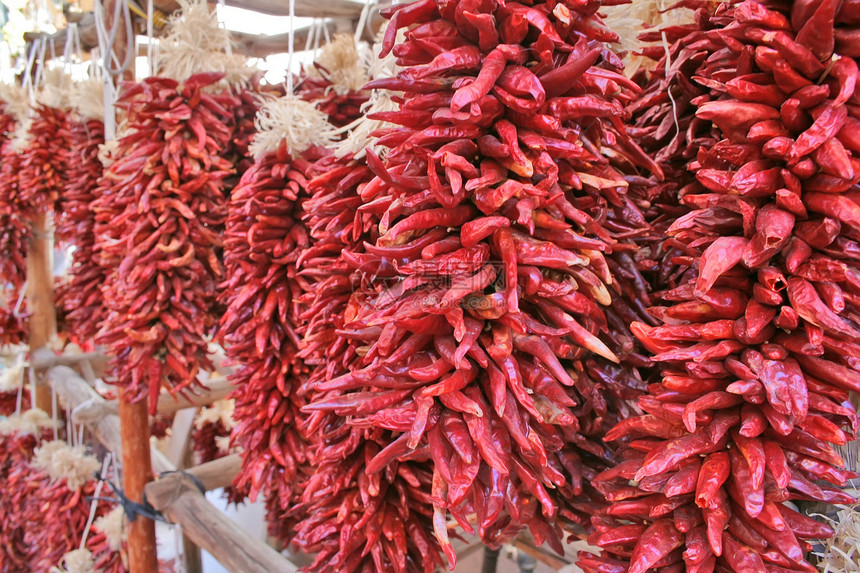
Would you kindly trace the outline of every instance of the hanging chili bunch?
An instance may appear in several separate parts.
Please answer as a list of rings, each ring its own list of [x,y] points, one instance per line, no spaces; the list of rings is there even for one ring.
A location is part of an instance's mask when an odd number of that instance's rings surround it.
[[[117,506],[103,514],[94,521],[92,530],[87,539],[86,546],[92,557],[95,571],[107,573],[123,573],[127,570],[121,558],[117,559],[121,554],[124,544],[123,528],[124,514],[121,506]]]
[[[56,236],[61,241],[75,246],[68,280],[57,288],[55,295],[57,306],[64,311],[65,332],[73,342],[85,348],[97,333],[106,313],[101,291],[106,279],[105,268],[100,264],[96,241],[94,204],[96,200],[104,168],[100,158],[100,151],[105,142],[103,118],[102,83],[98,80],[90,80],[76,85],[73,93],[75,106],[80,117],[70,123],[72,148],[69,153],[68,170],[68,182],[59,201],[60,207],[56,223]]]
[[[79,547],[88,523],[92,504],[91,498],[102,491],[94,477],[101,468],[101,463],[94,457],[85,453],[82,447],[73,447],[63,441],[57,440],[41,444],[35,451],[31,463],[22,465],[22,473],[28,473],[28,483],[33,491],[27,501],[21,518],[31,526],[27,528],[24,539],[35,550],[29,562],[30,570],[47,571],[62,561],[63,556]],[[112,507],[112,503],[98,502],[95,517],[104,516]],[[106,563],[108,570],[116,570],[121,564],[120,553],[113,553],[113,563]],[[51,519],[44,520],[45,507],[52,507]],[[35,523],[42,523],[41,527],[31,527]]]
[[[28,131],[27,145],[22,151],[22,157],[18,182],[22,201],[38,213],[45,213],[59,207],[58,201],[68,181],[69,150],[67,142],[71,140],[70,125],[67,96],[70,80],[60,69],[46,71],[43,87],[38,97],[39,102],[34,110],[34,116]]]
[[[259,110],[259,101],[260,93],[249,87],[243,87],[236,89],[236,97],[242,102],[233,111],[233,135],[231,140],[232,158],[228,152],[227,158],[235,165],[235,184],[254,161],[249,149],[253,136],[256,132],[255,117]],[[232,183],[231,188],[236,185]]]
[[[680,196],[690,211],[669,226],[666,240],[680,255],[671,257],[676,285],[656,295],[652,314],[662,322],[656,328],[634,322],[632,329],[661,369],[661,378],[638,403],[646,414],[620,423],[605,439],[622,443],[621,464],[599,476],[595,483],[613,504],[596,520],[592,541],[604,549],[603,556],[581,555],[580,566],[587,571],[645,571],[667,567],[689,571],[815,571],[803,556],[811,540],[832,535],[832,529],[782,504],[789,499],[848,504],[854,500],[840,488],[853,476],[832,446],[844,444],[857,433],[858,419],[847,392],[860,390],[858,310],[854,302],[860,287],[855,232],[860,206],[853,194],[860,176],[856,138],[858,65],[850,51],[841,54],[838,38],[852,33],[858,16],[852,3],[805,1],[786,7],[749,1],[696,12],[702,31],[677,30],[678,50],[704,51],[691,75],[701,93],[689,101],[695,112],[686,136],[709,129],[717,144],[700,146],[689,166],[695,177]]]
[[[433,512],[428,502],[432,473],[426,448],[380,472],[368,475],[364,472],[372,459],[395,439],[391,432],[345,424],[344,419],[331,413],[318,411],[302,417],[302,431],[311,443],[313,473],[303,491],[300,502],[277,517],[282,538],[293,535],[292,541],[304,551],[317,554],[312,568],[346,572],[367,570],[390,571],[433,571],[441,562],[441,548],[431,533]],[[353,216],[362,203],[356,191],[374,177],[364,163],[347,156],[337,160],[331,155],[313,165],[317,175],[307,184],[311,198],[304,203],[305,219],[314,243],[300,259],[301,276],[308,282],[301,355],[310,371],[309,380],[301,392],[321,399],[338,393],[314,390],[314,383],[347,371],[348,365],[359,356],[358,344],[339,334],[356,277],[339,253],[345,248],[354,247],[361,234],[353,230]],[[292,525],[297,516],[303,518],[288,530],[282,525]]]
[[[352,35],[348,34],[340,34],[333,37],[331,41],[322,47],[310,70],[304,72],[296,88],[296,95],[311,103],[328,117],[330,123],[336,127],[344,127],[362,116],[362,106],[369,97],[362,89],[368,78]]]
[[[37,446],[50,439],[52,423],[49,416],[41,410],[32,409],[11,415],[0,421],[0,477],[5,485],[0,490],[0,561],[7,573],[31,573],[32,569],[29,563],[35,548],[25,541],[25,532],[32,527],[24,518],[24,510],[30,498],[38,493],[38,483],[30,480],[29,463]]]
[[[27,267],[26,259],[32,232],[31,224],[33,213],[31,207],[22,200],[18,182],[22,159],[20,154],[21,136],[27,128],[27,116],[29,105],[21,89],[10,86],[0,88],[2,107],[0,114],[0,252],[4,253],[0,260],[0,346],[25,343],[28,335],[27,315],[24,303],[18,304],[24,294],[23,289],[26,282]]]
[[[25,344],[27,342],[29,330],[28,323],[28,315],[20,310],[15,311],[15,302],[11,302],[7,300],[0,308],[0,346]]]
[[[277,152],[268,154],[254,163],[231,194],[225,239],[225,259],[228,281],[223,287],[222,298],[227,310],[221,321],[219,335],[223,341],[228,358],[240,365],[230,380],[238,387],[232,396],[235,400],[233,443],[241,447],[243,452],[243,470],[234,482],[238,491],[254,499],[269,483],[282,490],[273,497],[286,503],[292,498],[296,468],[305,462],[304,449],[294,423],[297,406],[292,403],[297,379],[303,369],[297,358],[298,339],[295,333],[296,302],[301,292],[293,270],[301,248],[307,246],[307,236],[293,212],[305,181],[301,171],[308,163],[303,160],[293,161],[283,144]]]
[[[296,329],[300,312],[299,299],[303,291],[296,269],[296,261],[309,243],[307,231],[301,221],[300,201],[304,199],[305,175],[311,163],[306,158],[291,156],[291,149],[306,150],[314,144],[324,142],[330,129],[324,116],[308,104],[294,97],[266,100],[257,118],[258,131],[251,148],[256,159],[231,194],[224,245],[228,280],[222,285],[221,301],[228,308],[220,322],[219,338],[224,344],[228,359],[240,365],[230,379],[237,387],[231,397],[235,399],[233,444],[242,448],[243,467],[234,482],[237,493],[255,499],[261,491],[266,493],[270,513],[284,510],[292,501],[297,491],[298,469],[307,462],[306,447],[297,429],[296,418],[301,403],[295,392],[305,369],[297,356],[299,339]],[[310,149],[308,157],[313,159],[315,151]]]
[[[362,216],[375,216],[380,223],[360,247],[343,255],[367,280],[346,307],[344,333],[360,349],[348,372],[315,385],[328,394],[313,401],[305,410],[334,412],[355,425],[394,431],[397,438],[367,465],[368,476],[384,471],[387,463],[427,445],[435,467],[430,491],[436,534],[451,563],[455,560],[444,525],[448,511],[466,531],[474,531],[469,518],[477,516],[477,534],[494,546],[528,525],[538,542],[549,542],[561,552],[559,518],[582,523],[599,508],[599,496],[587,482],[612,461],[599,438],[622,409],[608,406],[612,393],[635,392],[642,385],[631,365],[615,366],[627,349],[620,347],[601,307],[613,301],[607,286],[614,281],[604,254],[617,242],[599,223],[611,203],[622,205],[626,182],[600,149],[604,137],[617,137],[619,164],[654,167],[635,144],[610,122],[635,95],[637,87],[614,70],[615,57],[598,43],[612,35],[600,25],[596,3],[579,6],[425,1],[393,8],[382,54],[392,49],[403,69],[396,78],[373,81],[369,86],[404,91],[398,110],[369,116],[403,126],[380,131],[379,145],[389,148],[385,161],[368,152],[367,163],[376,177],[360,190]],[[394,44],[396,30],[406,27],[406,42]]]
[[[339,572],[368,571],[422,571],[430,573],[442,563],[440,546],[430,532],[432,528],[432,507],[428,494],[433,476],[427,447],[415,452],[409,458],[390,464],[383,473],[365,474],[370,461],[394,440],[388,431],[369,432],[365,435],[329,415],[322,418],[328,423],[309,427],[318,432],[316,443],[321,448],[314,462],[315,471],[305,487],[300,500],[283,518],[299,515],[304,518],[296,524],[294,542],[304,551],[315,554],[315,561],[307,569]]]
[[[232,168],[220,155],[231,137],[230,116],[237,99],[224,93],[210,94],[206,88],[221,80],[222,74],[198,74],[181,83],[167,78],[149,78],[142,83],[126,86],[117,106],[127,111],[129,131],[119,141],[114,163],[107,169],[106,178],[113,184],[109,194],[123,207],[111,213],[112,236],[99,238],[101,251],[121,264],[113,271],[105,296],[108,314],[96,341],[109,346],[115,356],[112,369],[118,383],[139,399],[149,396],[150,412],[154,412],[161,386],[176,394],[196,385],[198,371],[212,367],[207,355],[208,336],[215,326],[210,310],[215,300],[217,280],[224,274],[217,253],[222,243],[218,233],[225,219],[223,180]]]
[[[222,458],[229,453],[229,437],[231,432],[233,405],[231,401],[219,401],[201,410],[194,422],[194,430],[192,434],[192,447],[194,452],[196,465]]]

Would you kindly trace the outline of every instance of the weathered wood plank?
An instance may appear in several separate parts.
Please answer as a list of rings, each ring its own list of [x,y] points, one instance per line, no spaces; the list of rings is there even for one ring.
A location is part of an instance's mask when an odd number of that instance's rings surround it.
[[[184,534],[197,545],[212,554],[224,567],[235,573],[267,573],[276,572],[292,573],[299,569],[262,541],[253,537],[233,522],[206,500],[193,481],[183,474],[175,473],[147,485],[146,496],[151,505],[173,522],[181,525]]]
[[[295,17],[325,18],[342,18],[357,19],[362,11],[363,3],[349,0],[326,0],[321,2],[316,0],[295,0]],[[227,5],[246,9],[276,16],[289,16],[289,3],[285,0],[226,0]],[[174,0],[154,0],[153,5],[163,12],[170,14],[179,8],[179,3]],[[212,5],[216,1],[208,0]]]

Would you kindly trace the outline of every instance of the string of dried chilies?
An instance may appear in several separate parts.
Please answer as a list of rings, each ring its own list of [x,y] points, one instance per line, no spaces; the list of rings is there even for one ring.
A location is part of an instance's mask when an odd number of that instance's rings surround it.
[[[313,381],[317,395],[305,411],[334,413],[353,426],[374,430],[382,448],[359,469],[370,480],[399,471],[396,460],[432,459],[432,483],[416,482],[432,502],[435,535],[452,564],[455,558],[448,540],[447,515],[493,546],[528,527],[539,542],[549,542],[561,552],[560,520],[586,523],[602,502],[587,482],[611,463],[611,454],[599,441],[606,427],[625,411],[618,395],[632,396],[644,388],[628,359],[633,348],[615,333],[630,333],[621,321],[609,324],[602,308],[613,302],[614,279],[606,257],[626,229],[605,230],[600,222],[611,208],[638,210],[623,198],[628,184],[619,168],[656,167],[613,121],[639,89],[617,72],[618,59],[599,42],[612,34],[600,26],[596,3],[573,7],[555,2],[530,6],[513,3],[426,1],[392,8],[382,55],[392,49],[403,69],[397,77],[371,82],[368,86],[405,92],[395,99],[400,109],[368,116],[401,126],[380,131],[379,145],[389,152],[384,160],[368,150],[365,162],[375,177],[358,189],[357,230],[373,225],[343,257],[363,283],[347,303],[340,335],[346,350],[345,372],[333,366],[323,381]],[[623,141],[623,152],[602,150],[606,137]],[[406,41],[394,43],[399,28],[406,28]]]
[[[612,504],[592,521],[596,530],[591,540],[605,551],[601,556],[581,554],[580,565],[587,571],[816,571],[805,559],[810,540],[832,535],[832,530],[783,503],[793,499],[846,504],[853,499],[839,488],[852,476],[832,446],[845,444],[857,431],[858,419],[847,393],[859,390],[856,295],[858,288],[855,221],[860,208],[852,192],[860,178],[856,139],[858,63],[833,39],[854,32],[858,6],[829,0],[786,3],[748,1],[711,7],[697,2],[696,25],[663,30],[674,45],[655,70],[652,87],[637,105],[639,135],[646,146],[669,140],[660,158],[674,169],[690,171],[676,197],[688,211],[668,225],[659,275],[661,291],[653,296],[652,314],[661,321],[656,327],[633,323],[633,331],[651,353],[661,372],[639,403],[644,415],[623,421],[606,436],[607,441],[621,443],[620,464],[598,476],[596,483]]]
[[[215,300],[217,280],[224,275],[218,255],[225,216],[224,178],[232,172],[232,165],[221,156],[233,133],[230,123],[239,100],[225,92],[210,93],[206,88],[221,80],[222,74],[196,74],[182,83],[166,78],[150,78],[141,83],[126,86],[116,106],[126,111],[129,131],[119,140],[114,162],[106,171],[113,207],[107,233],[98,237],[100,251],[120,264],[113,268],[104,294],[108,312],[96,341],[111,348],[114,376],[136,399],[148,398],[153,413],[162,386],[174,394],[199,386],[197,375],[201,369],[212,370],[207,343],[217,321],[211,312]]]

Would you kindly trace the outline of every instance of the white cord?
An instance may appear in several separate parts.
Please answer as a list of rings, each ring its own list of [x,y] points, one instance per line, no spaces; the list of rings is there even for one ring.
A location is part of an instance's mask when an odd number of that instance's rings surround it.
[[[34,371],[32,365],[28,369],[28,376],[30,395],[31,405],[30,403],[31,408],[36,408],[36,395],[35,380]]]
[[[288,38],[288,62],[287,85],[287,94],[292,95],[294,86],[293,73],[294,43],[295,21],[295,0],[289,0],[289,16],[290,26]]]
[[[313,49],[313,54],[315,58],[319,51],[320,39],[322,37],[323,19],[315,19],[315,29]]]
[[[114,106],[116,89],[110,70],[112,59],[116,57],[113,52],[111,40],[105,25],[104,9],[101,0],[96,0],[94,8],[94,14],[99,47],[101,54],[102,62],[101,69],[103,81],[104,97],[104,117],[105,141],[113,141],[116,137],[116,119]]]
[[[23,363],[19,376],[19,380],[18,391],[16,401],[16,414],[20,415],[23,403],[24,374],[24,368]]]
[[[31,107],[34,107],[36,103],[36,95],[34,86],[33,69],[42,38],[39,38],[32,43],[28,58],[26,68],[24,73],[23,86],[27,93]]]
[[[154,11],[153,0],[147,0],[147,36],[148,40],[147,47],[147,61],[149,65],[151,75],[155,75],[155,64],[153,60],[153,56],[154,26]]]
[[[28,285],[28,280],[25,281],[20,291],[18,299],[15,307],[13,313],[14,315],[18,315],[19,313],[25,297]]]
[[[94,403],[94,398],[91,398],[79,404],[68,413],[68,418],[71,422],[73,429],[71,433],[78,439],[78,443],[74,445],[81,445],[83,442],[83,433],[85,425],[84,423],[79,424],[80,428],[78,437],[78,432],[74,431],[74,428],[77,423],[76,418],[79,410],[87,407]]]
[[[87,523],[83,532],[80,547],[80,549],[84,549],[90,529],[94,521],[99,500],[100,495],[105,479],[100,479],[96,485],[91,505]],[[101,477],[105,478],[112,462],[113,457],[113,453],[108,453],[103,462],[102,470]]]
[[[57,396],[55,391],[53,387],[51,387],[51,400],[52,416],[53,426],[54,440],[58,440],[58,407]]]
[[[360,16],[354,35],[354,42],[357,47],[364,33],[364,29],[368,19],[371,5],[375,5],[375,0],[366,0]]]
[[[310,50],[313,44],[313,40],[315,35],[317,19],[315,18],[312,22],[306,39],[304,51],[306,52]]]

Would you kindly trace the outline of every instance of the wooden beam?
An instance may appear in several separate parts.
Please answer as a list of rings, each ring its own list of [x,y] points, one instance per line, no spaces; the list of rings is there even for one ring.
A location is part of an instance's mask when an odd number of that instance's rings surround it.
[[[325,18],[339,18],[358,19],[363,7],[363,3],[349,0],[295,0],[295,17]],[[254,11],[273,16],[289,16],[289,3],[285,0],[226,0],[226,5]],[[169,14],[179,9],[179,3],[175,0],[154,0],[153,6],[165,13]],[[209,4],[215,4],[218,0],[209,0]]]
[[[147,499],[151,505],[173,522],[181,525],[184,534],[197,545],[210,553],[228,570],[235,573],[267,573],[276,572],[293,573],[299,569],[262,541],[251,536],[207,501],[194,482],[182,473],[173,473],[147,485],[145,490]],[[217,486],[229,485],[240,463],[239,456],[229,456],[189,470],[208,489]]]
[[[198,409],[193,407],[182,409],[177,412],[172,425],[170,438],[165,453],[166,456],[170,462],[179,468],[184,468],[183,462],[189,449],[191,441],[191,435],[194,425],[194,419],[197,413]]]
[[[253,538],[207,501],[189,479],[178,473],[168,473],[161,479],[147,484],[145,488],[147,499],[158,511],[170,504],[166,516],[183,527],[183,533],[196,544],[209,552],[232,572],[253,573],[271,571],[293,572],[298,569],[260,540]],[[90,400],[97,403],[104,400],[81,378],[69,367],[59,366],[51,369],[47,374],[50,383],[65,404],[72,409]],[[208,490],[229,486],[241,468],[241,458],[237,453],[189,470]],[[121,456],[122,447],[119,418],[114,414],[108,414],[101,419],[88,424],[95,437],[108,449]],[[175,472],[176,467],[157,451],[152,449],[153,469],[158,473]]]
[[[230,486],[241,468],[241,456],[237,454],[231,454],[222,458],[195,466],[184,472],[193,475],[200,483],[205,491],[209,491]],[[147,485],[146,491],[148,500],[151,496],[165,496],[167,492],[172,492],[181,486],[182,475],[178,473],[168,473],[157,480]]]
[[[109,359],[106,355],[99,352],[95,352],[78,354],[56,354],[48,348],[44,347],[32,351],[30,358],[30,364],[38,370],[46,370],[55,366],[69,366],[74,367],[79,365],[83,362],[90,362],[91,366],[97,371],[103,370],[108,363]]]
[[[97,407],[104,407],[105,401],[78,373],[66,366],[58,366],[46,371],[46,379],[59,397],[61,402],[74,412],[74,422],[86,424],[96,439],[110,451],[114,452],[119,458],[122,453],[122,444],[120,432],[120,418],[115,412],[106,412],[101,418],[89,417],[85,420],[77,415],[85,408],[77,408],[84,404],[93,404]],[[150,455],[152,459],[152,470],[158,473],[176,470],[174,466],[157,449],[151,448]]]
[[[251,536],[206,500],[195,484],[181,473],[169,473],[158,481],[150,482],[145,486],[147,500],[173,522],[180,525],[184,533],[196,544],[210,553],[231,572],[244,573],[296,572],[297,568],[264,542]],[[72,409],[89,400],[104,401],[88,384],[69,367],[57,366],[48,371],[47,378],[63,402]],[[241,457],[235,454],[188,470],[209,490],[230,485],[241,468]],[[119,455],[122,449],[119,433],[119,417],[109,413],[100,420],[88,424],[95,437],[108,449]],[[152,455],[153,469],[156,473],[173,472],[177,469],[153,448]]]
[[[72,410],[83,404],[102,404],[106,401],[75,372],[67,366],[58,366],[50,369],[46,375],[49,384],[57,393],[62,403]],[[97,440],[109,450],[119,455],[121,451],[120,426],[119,417],[115,414],[109,414],[96,418],[88,418],[86,423]],[[82,421],[73,416],[73,422],[78,423]]]
[[[226,398],[234,388],[227,378],[219,376],[211,379],[205,382],[207,389],[201,390],[199,394],[191,394],[175,397],[169,394],[162,394],[159,398],[157,406],[157,414],[164,416],[168,416],[178,411],[186,408],[207,406],[216,401]]]
[[[186,397],[174,397],[169,394],[162,394],[159,398],[157,413],[162,416],[168,417],[178,411],[186,408],[207,406],[219,400],[225,399],[234,388],[225,377],[218,377],[207,383],[207,389],[196,395],[190,395]],[[80,408],[76,413],[77,420],[83,423],[88,423],[92,420],[97,420],[108,414],[118,414],[118,402],[114,400],[110,401],[102,400],[98,402],[91,402]]]
[[[193,465],[192,433],[194,426],[194,420],[198,412],[198,408],[187,408],[177,412],[171,430],[171,436],[167,446],[166,457],[180,469],[186,469]],[[203,573],[202,551],[188,536],[183,534],[182,539],[182,559],[185,573]]]
[[[78,31],[82,49],[85,53],[93,48],[98,46],[98,37],[95,22],[95,18],[93,12],[89,12],[81,15],[78,21]],[[53,44],[53,53],[49,47],[47,52],[52,53],[63,54],[67,35],[67,27],[52,34],[46,34],[42,32],[24,32],[24,40],[29,43],[39,38],[47,38],[49,42]]]

